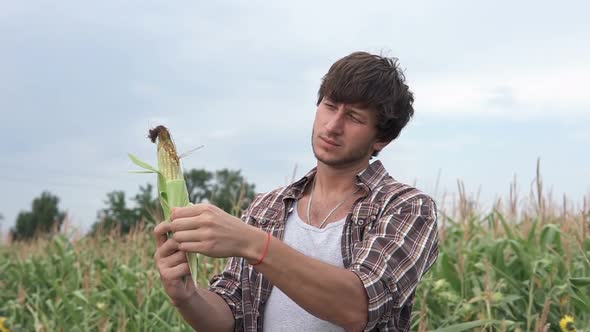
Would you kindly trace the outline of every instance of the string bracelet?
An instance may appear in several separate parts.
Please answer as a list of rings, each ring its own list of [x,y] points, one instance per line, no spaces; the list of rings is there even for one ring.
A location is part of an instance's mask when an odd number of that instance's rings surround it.
[[[270,232],[267,232],[267,241],[261,257],[256,263],[250,265],[255,266],[261,264],[266,256],[269,248],[271,237],[271,236]]]

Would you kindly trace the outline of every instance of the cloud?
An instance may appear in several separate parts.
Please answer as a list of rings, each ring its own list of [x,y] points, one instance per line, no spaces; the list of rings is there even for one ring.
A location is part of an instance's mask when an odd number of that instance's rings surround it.
[[[541,68],[534,70],[522,70],[518,68],[504,67],[495,71],[477,70],[467,73],[449,73],[415,80],[414,85],[414,91],[416,95],[416,107],[422,111],[441,115],[492,116],[496,117],[523,118],[552,115],[559,110],[560,117],[576,117],[580,115],[588,115],[587,111],[590,106],[590,98],[585,87],[590,86],[590,67],[585,63],[563,65],[547,69]]]

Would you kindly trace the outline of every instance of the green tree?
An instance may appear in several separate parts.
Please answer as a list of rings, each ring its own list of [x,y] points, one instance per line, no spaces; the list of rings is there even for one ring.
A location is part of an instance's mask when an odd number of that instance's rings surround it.
[[[209,200],[215,205],[227,212],[236,215],[245,209],[251,202],[255,195],[255,185],[247,182],[241,174],[241,170],[235,170],[224,169],[216,171],[214,180],[209,189],[211,193]]]
[[[105,200],[106,208],[99,211],[97,215],[98,221],[92,226],[91,234],[95,234],[100,229],[104,231],[108,231],[116,228],[120,228],[120,232],[124,234],[128,233],[132,227],[132,226],[136,224],[140,218],[140,214],[138,209],[128,208],[126,202],[125,191],[113,191],[108,193],[107,194],[107,199]]]
[[[192,169],[184,172],[184,175],[190,202],[197,203],[208,201],[229,213],[236,215],[248,206],[254,197],[254,185],[247,182],[238,170],[231,170],[225,169],[219,170],[214,173],[203,169]],[[149,224],[157,224],[164,219],[157,192],[152,184],[148,183],[144,186],[140,186],[139,191],[132,199],[134,206],[127,206],[125,191],[115,191],[108,193],[105,202],[106,207],[97,213],[97,221],[92,225],[91,234],[96,234],[99,230],[108,231],[118,227],[123,235],[127,233],[139,222],[143,221]]]
[[[47,234],[53,231],[59,231],[65,217],[66,213],[58,209],[59,198],[49,192],[45,191],[32,201],[31,211],[23,211],[18,214],[15,225],[10,231],[13,240],[17,241],[22,240],[29,240],[39,235]]]
[[[189,201],[193,203],[201,202],[211,196],[210,187],[213,176],[212,172],[210,172],[204,169],[191,169],[191,170],[183,172],[185,181],[187,186],[187,190],[189,195]]]
[[[218,170],[213,173],[204,169],[192,169],[184,172],[185,181],[186,183],[190,202],[195,203],[200,203],[204,201],[208,201],[229,213],[237,214],[247,207],[255,196],[255,185],[248,183],[242,175],[240,170],[234,170],[224,169]]]
[[[139,193],[135,195],[134,200],[136,204],[137,213],[139,214],[139,217],[149,224],[156,224],[163,220],[163,213],[157,194],[153,193],[154,186],[149,183],[144,186],[140,186]]]
[[[144,222],[148,224],[155,224],[163,220],[162,211],[157,197],[154,193],[154,186],[148,182],[145,186],[139,186],[139,192],[132,199],[136,205],[132,207],[127,205],[126,195],[124,191],[114,191],[107,193],[107,198],[104,202],[106,206],[97,213],[97,220],[93,225],[90,233],[94,235],[99,231],[110,231],[118,228],[123,235],[127,233],[140,222]]]

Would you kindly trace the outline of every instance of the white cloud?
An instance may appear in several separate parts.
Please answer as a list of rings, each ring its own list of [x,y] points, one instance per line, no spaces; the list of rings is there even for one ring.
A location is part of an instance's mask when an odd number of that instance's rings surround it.
[[[523,70],[516,67],[504,67],[495,71],[481,70],[468,73],[461,72],[457,73],[446,72],[440,75],[420,78],[413,83],[416,96],[416,106],[420,111],[445,115],[474,115],[520,117],[543,116],[550,112],[559,112],[560,116],[575,116],[588,113],[590,106],[590,96],[586,91],[590,83],[590,65],[583,63],[557,66],[549,69],[544,68],[528,69]]]

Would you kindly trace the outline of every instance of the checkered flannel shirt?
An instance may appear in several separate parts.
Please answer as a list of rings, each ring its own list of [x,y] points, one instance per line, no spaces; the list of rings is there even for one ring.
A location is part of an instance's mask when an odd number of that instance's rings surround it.
[[[356,201],[346,219],[341,241],[341,247],[344,267],[358,275],[364,286],[368,297],[368,322],[364,331],[409,331],[414,297],[418,282],[438,258],[438,237],[436,205],[432,198],[417,189],[394,180],[386,171],[380,161],[375,161],[357,176],[357,185],[363,188],[366,195]],[[264,307],[273,286],[271,281],[258,272],[242,258],[234,257],[229,259],[224,271],[211,279],[209,289],[218,294],[227,302],[235,318],[235,331],[262,331]],[[293,203],[302,196],[306,185],[315,175],[315,168],[297,182],[270,192],[257,195],[241,218],[245,222],[269,232],[278,239],[283,239],[287,217],[293,210]]]

